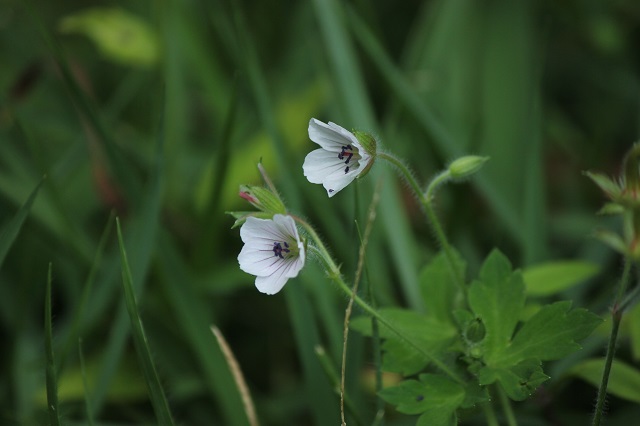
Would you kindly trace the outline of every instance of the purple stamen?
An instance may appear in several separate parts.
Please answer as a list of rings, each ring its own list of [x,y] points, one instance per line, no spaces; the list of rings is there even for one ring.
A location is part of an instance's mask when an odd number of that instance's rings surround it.
[[[353,147],[349,144],[350,145],[342,146],[342,151],[338,154],[338,158],[343,161],[345,157],[347,157],[345,163],[347,166],[345,169],[345,174],[349,172],[350,166],[348,166],[349,163],[353,156],[354,156]]]
[[[289,246],[287,242],[283,242],[285,248],[282,247],[281,243],[277,242],[272,243],[274,244],[273,248],[274,256],[279,257],[284,260],[284,258],[282,254],[283,252],[288,253],[290,252]]]
[[[342,146],[342,150],[340,154],[337,155],[340,160],[344,160],[345,155],[349,157],[345,160],[345,164],[348,164],[351,159],[354,155],[352,146],[349,144],[350,145]]]

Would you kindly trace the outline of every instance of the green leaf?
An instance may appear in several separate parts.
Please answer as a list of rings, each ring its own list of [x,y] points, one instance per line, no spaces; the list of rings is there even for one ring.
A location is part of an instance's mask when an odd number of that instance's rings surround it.
[[[380,396],[387,402],[396,406],[398,411],[407,414],[423,414],[418,421],[418,425],[444,426],[455,425],[456,420],[455,411],[462,403],[465,397],[465,392],[462,386],[445,377],[433,374],[420,374],[419,380],[405,380],[397,386],[386,388],[380,392]]]
[[[518,322],[523,315],[525,296],[523,279],[518,271],[512,272],[508,261],[499,251],[494,251],[486,260],[480,272],[480,280],[473,283],[469,290],[469,305],[484,327],[484,339],[476,344],[475,340],[468,344],[474,358],[481,358],[483,364],[474,363],[470,367],[471,373],[477,373],[480,385],[487,385],[498,381],[509,397],[516,400],[525,399],[542,383],[549,378],[542,372],[541,361],[559,359],[579,349],[577,341],[589,335],[602,320],[597,316],[584,309],[575,309],[570,311],[571,302],[558,302],[541,308],[513,335]],[[463,324],[471,324],[472,316],[460,310],[457,314],[457,320]],[[482,339],[482,333],[476,333],[478,337]]]
[[[446,322],[453,323],[452,313],[455,299],[457,292],[456,284],[453,280],[445,254],[441,252],[433,258],[429,264],[422,269],[419,280],[420,289],[428,315],[442,322]],[[458,270],[465,271],[466,265],[459,254],[454,252],[455,257],[458,264]]]
[[[426,315],[403,309],[393,308],[382,308],[379,312],[386,319],[399,331],[401,332],[418,347],[424,348],[426,353],[431,353],[437,356],[444,353],[451,343],[452,338],[456,336],[456,330],[452,324],[441,322]],[[383,346],[384,353],[383,362],[383,370],[397,372],[406,375],[414,374],[420,371],[428,364],[429,360],[415,348],[398,339],[395,333],[391,332],[385,325],[379,322],[380,332],[380,337],[385,339]],[[351,321],[351,328],[368,336],[372,336],[371,319],[363,316],[355,318]]]
[[[588,177],[610,197],[615,198],[621,195],[622,190],[619,184],[607,176],[600,173],[595,173],[587,171],[583,174]]]
[[[598,265],[592,262],[580,261],[559,261],[541,264],[525,269],[522,273],[523,279],[526,286],[527,294],[534,296],[546,296],[554,294],[578,284],[596,275],[599,271]]]
[[[550,378],[544,374],[539,361],[534,359],[529,359],[509,368],[497,368],[485,367],[480,370],[478,377],[480,385],[488,385],[493,383],[499,381],[502,387],[511,399],[519,401],[528,398],[536,389],[540,385]]]
[[[571,301],[563,301],[547,305],[542,308],[528,321],[523,325],[514,338],[510,346],[503,351],[504,356],[498,358],[503,362],[514,364],[528,358],[537,358],[541,360],[555,360],[564,357],[581,348],[577,341],[585,338],[603,321],[600,317],[584,309],[574,309],[570,311]]]
[[[494,250],[485,261],[480,272],[480,281],[476,281],[471,285],[468,295],[469,305],[485,326],[486,333],[482,345],[486,360],[490,360],[499,355],[510,342],[525,302],[524,284],[519,272],[513,273],[508,259],[498,250]]]
[[[60,26],[61,32],[83,34],[93,41],[102,53],[108,58],[116,62],[127,65],[148,67],[154,65],[158,62],[160,49],[157,37],[152,28],[144,21],[138,17],[120,8],[97,8],[88,9],[62,19]]]
[[[640,370],[632,366],[621,361],[614,360],[610,373],[607,391],[611,394],[616,396],[636,403],[640,403]],[[586,360],[572,368],[570,373],[585,380],[597,388],[600,384],[604,367],[605,359],[602,358]]]

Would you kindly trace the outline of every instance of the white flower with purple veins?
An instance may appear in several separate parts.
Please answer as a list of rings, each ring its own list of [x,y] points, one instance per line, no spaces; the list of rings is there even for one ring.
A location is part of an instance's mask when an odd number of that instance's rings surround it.
[[[322,184],[327,191],[330,198],[349,184],[356,178],[367,172],[373,161],[372,153],[375,156],[375,140],[366,133],[357,132],[353,133],[332,122],[326,124],[312,117],[309,123],[308,131],[310,139],[322,147],[313,151],[306,156],[303,166],[304,175],[312,183]]]
[[[272,219],[260,219],[253,217],[248,217],[240,230],[240,235],[244,245],[238,257],[240,267],[243,271],[256,276],[255,285],[260,292],[268,294],[275,294],[281,290],[289,278],[296,277],[305,264],[305,247],[301,240],[295,223],[292,217],[280,214],[275,214]]]

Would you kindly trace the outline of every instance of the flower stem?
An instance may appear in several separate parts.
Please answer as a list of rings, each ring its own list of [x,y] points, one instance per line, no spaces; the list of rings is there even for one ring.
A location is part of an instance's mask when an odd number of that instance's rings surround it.
[[[504,391],[499,385],[495,386],[500,401],[508,426],[517,426],[517,421],[511,405],[511,403],[508,397]]]
[[[412,189],[422,205],[424,209],[429,222],[435,234],[438,243],[441,247],[445,254],[453,279],[461,293],[465,295],[464,288],[464,279],[462,271],[458,267],[453,250],[439,221],[432,204],[435,190],[438,186],[450,178],[450,174],[448,170],[442,172],[435,177],[430,183],[426,192],[423,192],[417,181],[409,169],[402,160],[388,153],[380,152],[378,156],[394,165],[399,171],[402,176]]]
[[[487,402],[482,404],[481,405],[485,415],[486,423],[489,426],[499,426],[493,406],[491,402]]]
[[[315,251],[319,258],[321,258],[327,270],[329,276],[340,288],[348,297],[353,298],[354,302],[369,315],[387,328],[400,339],[420,353],[444,373],[457,383],[464,384],[464,380],[452,369],[424,348],[417,345],[402,333],[377,311],[356,294],[354,294],[352,290],[344,281],[334,261],[329,257],[324,257],[327,252],[320,240],[315,240],[318,246],[310,245],[309,250]]]
[[[612,317],[612,327],[608,345],[602,379],[598,392],[596,407],[592,423],[593,426],[599,426],[603,415],[609,377],[615,354],[617,337],[623,312],[623,307],[621,303],[627,287],[632,263],[629,258],[625,258],[624,268],[620,282],[619,290],[611,313]]]

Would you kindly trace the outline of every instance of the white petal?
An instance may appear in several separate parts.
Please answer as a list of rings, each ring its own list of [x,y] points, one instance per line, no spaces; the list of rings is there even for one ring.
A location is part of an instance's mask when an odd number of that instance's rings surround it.
[[[296,277],[303,266],[304,262],[304,254],[301,260],[300,258],[292,260],[287,259],[287,261],[277,270],[274,273],[267,276],[260,276],[256,277],[255,285],[260,292],[268,294],[274,294],[281,290],[289,278]]]
[[[324,149],[333,152],[341,152],[343,146],[357,142],[357,140],[353,134],[345,129],[333,123],[326,124],[314,118],[312,118],[309,123],[308,131],[310,140],[318,144]]]
[[[326,177],[322,183],[324,187],[327,191],[329,197],[333,197],[336,193],[343,189],[353,181],[357,177],[359,173],[359,169],[350,171],[346,174],[342,173],[334,173]]]
[[[262,293],[270,295],[276,294],[283,288],[289,278],[282,275],[278,276],[273,275],[265,277],[256,277],[255,284],[256,288]]]
[[[340,160],[334,152],[327,151],[323,149],[317,149],[307,155],[303,164],[303,172],[305,177],[312,183],[323,183],[323,181],[328,175],[336,172],[340,172],[344,173],[345,165],[344,160]]]
[[[295,277],[304,265],[305,259],[304,246],[300,239],[294,219],[289,216],[278,214],[273,216],[273,220],[260,219],[249,217],[241,229],[241,235],[245,244],[237,258],[241,269],[246,272],[259,277],[276,276]],[[295,258],[276,256],[273,249],[276,242],[282,243],[297,244],[298,254]]]
[[[253,239],[264,239],[272,242],[275,241],[282,241],[287,239],[288,237],[272,220],[266,219],[261,219],[253,217],[248,217],[247,219],[240,229],[240,235],[243,242],[247,242]]]
[[[298,242],[300,240],[297,228],[294,220],[291,216],[279,214],[273,215],[273,220],[280,229],[284,235],[294,239]]]
[[[238,260],[241,270],[250,274],[258,276],[264,276],[269,275],[281,268],[285,260],[275,255],[273,251],[273,241],[270,245],[262,245],[257,247],[249,243],[245,244],[238,257]]]

